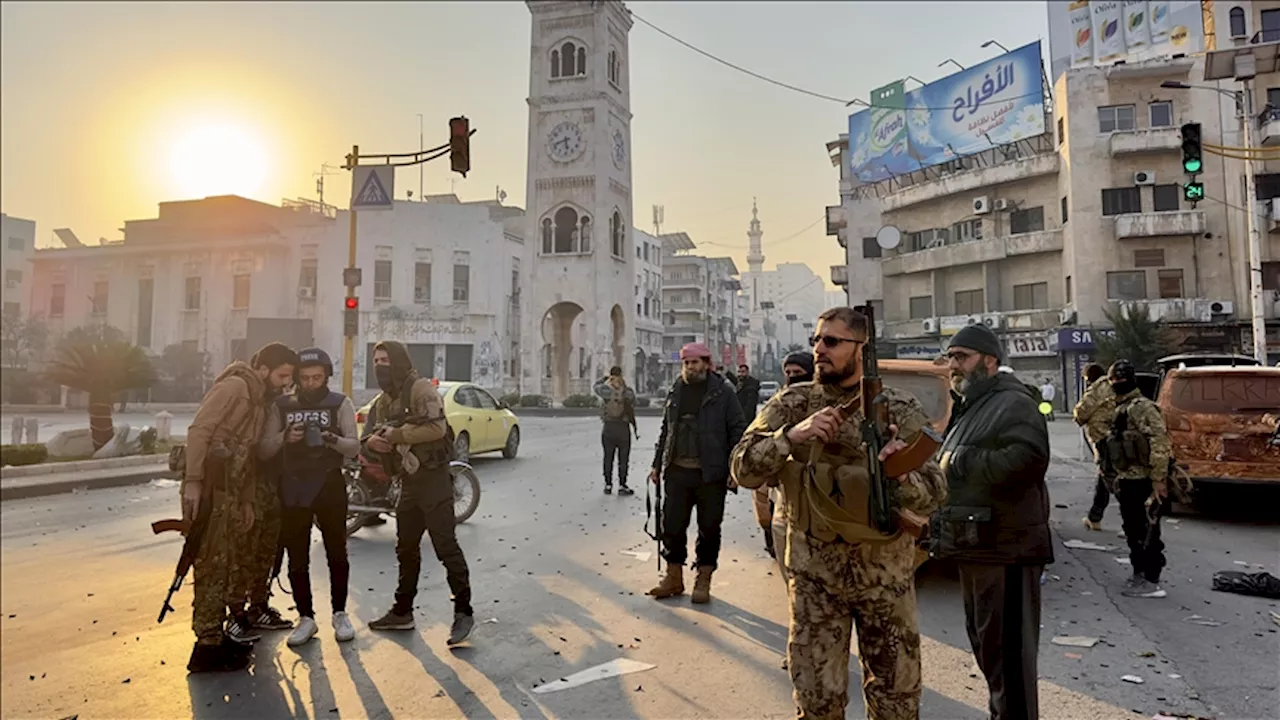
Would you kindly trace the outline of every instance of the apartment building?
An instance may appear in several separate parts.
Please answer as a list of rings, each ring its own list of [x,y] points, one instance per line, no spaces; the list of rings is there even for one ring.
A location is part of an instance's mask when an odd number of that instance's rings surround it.
[[[709,258],[691,253],[696,247],[686,233],[666,233],[661,237],[665,254],[663,258],[662,306],[664,310],[663,361],[667,368],[665,381],[671,381],[678,372],[680,347],[689,342],[705,343],[712,351],[714,364],[730,366],[747,360],[741,301],[739,297],[741,288],[736,265],[730,257]]]
[[[3,291],[3,312],[5,316],[24,317],[29,313],[29,299],[31,270],[30,261],[34,250],[36,227],[35,221],[0,214],[0,237],[4,240],[0,247],[0,265],[3,269],[4,280]]]
[[[636,348],[634,386],[640,393],[656,393],[660,391],[665,377],[662,364],[663,350],[662,289],[663,285],[662,262],[662,242],[659,238],[636,227],[633,231],[636,256],[635,298],[636,308],[636,323],[635,336]]]

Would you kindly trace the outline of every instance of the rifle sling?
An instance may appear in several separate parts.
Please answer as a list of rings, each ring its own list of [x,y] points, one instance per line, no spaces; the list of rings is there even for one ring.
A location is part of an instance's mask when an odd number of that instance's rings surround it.
[[[859,523],[818,487],[814,479],[814,469],[811,461],[806,467],[801,486],[800,501],[820,522],[846,542],[853,544],[860,543],[887,543],[899,537],[902,531],[897,530],[891,535],[882,534],[870,526]]]

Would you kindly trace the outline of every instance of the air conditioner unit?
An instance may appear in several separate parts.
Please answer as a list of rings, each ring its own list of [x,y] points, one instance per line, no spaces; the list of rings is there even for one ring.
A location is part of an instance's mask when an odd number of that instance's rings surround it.
[[[1155,185],[1155,175],[1154,171],[1146,170],[1142,170],[1134,172],[1133,179],[1134,185],[1140,186],[1147,185]]]
[[[938,334],[938,320],[935,318],[926,318],[922,320],[922,329],[925,334]]]
[[[1000,325],[1000,316],[996,314],[987,314],[982,316],[982,324],[990,329],[998,329]]]
[[[1209,301],[1209,307],[1211,315],[1234,315],[1234,305],[1233,301],[1227,300],[1220,300],[1218,301]]]
[[[1065,309],[1060,312],[1060,325],[1067,326],[1075,323],[1077,316],[1075,309]]]
[[[991,212],[991,204],[989,196],[980,196],[973,199],[973,214],[978,215],[987,214]]]
[[[994,201],[993,209],[998,212],[1003,211],[1009,210],[1011,205],[1010,201],[1006,199],[998,199]]]
[[[308,286],[301,286],[298,290],[298,297],[302,299],[315,299],[315,288]]]
[[[965,322],[966,326],[970,325],[974,325],[983,324],[982,316],[976,315],[970,315],[965,317]]]
[[[1277,203],[1274,199],[1270,201],[1270,217],[1273,222],[1280,222],[1280,203]]]

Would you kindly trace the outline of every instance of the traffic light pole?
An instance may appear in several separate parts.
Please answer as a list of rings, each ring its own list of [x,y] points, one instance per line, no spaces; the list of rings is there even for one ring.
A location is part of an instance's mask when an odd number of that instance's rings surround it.
[[[354,336],[344,331],[343,361],[343,375],[342,380],[343,394],[350,398],[353,392]],[[356,268],[357,228],[357,213],[356,209],[349,209],[349,227],[348,268]],[[359,148],[357,144],[353,148],[350,161],[351,168],[358,164],[359,154]],[[346,285],[346,298],[356,298],[356,287],[353,285]]]
[[[1260,234],[1256,213],[1256,184],[1254,164],[1251,155],[1253,149],[1253,83],[1245,78],[1241,81],[1243,100],[1243,142],[1246,158],[1243,162],[1245,166],[1246,219],[1249,243],[1249,257],[1250,291],[1254,356],[1262,366],[1267,365],[1267,348],[1264,306],[1263,302]]]

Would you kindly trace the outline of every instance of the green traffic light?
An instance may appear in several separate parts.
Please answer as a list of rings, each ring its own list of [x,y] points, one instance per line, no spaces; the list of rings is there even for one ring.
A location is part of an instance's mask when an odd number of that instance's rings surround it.
[[[1184,170],[1188,173],[1199,173],[1202,168],[1202,162],[1200,159],[1192,158],[1184,161]]]

